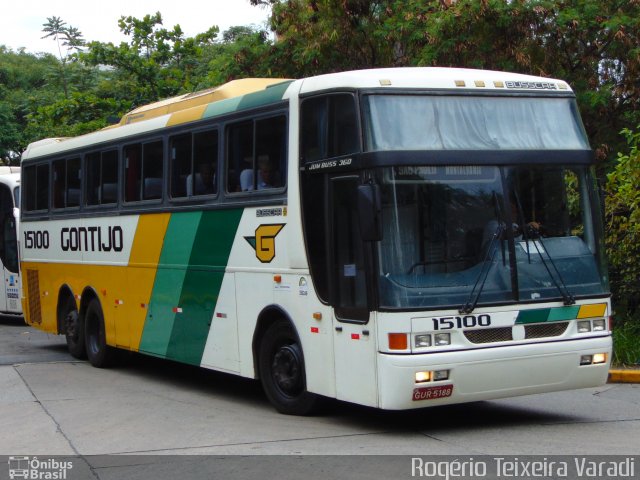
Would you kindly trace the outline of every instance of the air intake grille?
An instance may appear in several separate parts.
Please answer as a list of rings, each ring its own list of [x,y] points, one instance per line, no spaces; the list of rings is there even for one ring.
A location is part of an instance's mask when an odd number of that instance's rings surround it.
[[[553,337],[559,336],[565,333],[570,322],[555,322],[553,323],[546,323],[526,325],[525,328],[525,338],[529,339]]]
[[[499,342],[504,342],[513,340],[512,329],[511,327],[500,327],[496,328],[487,328],[475,330],[468,330],[464,332],[465,337],[471,342],[475,344],[479,344]]]
[[[27,287],[28,297],[29,321],[32,323],[42,324],[39,282],[39,272],[36,270],[27,270]]]

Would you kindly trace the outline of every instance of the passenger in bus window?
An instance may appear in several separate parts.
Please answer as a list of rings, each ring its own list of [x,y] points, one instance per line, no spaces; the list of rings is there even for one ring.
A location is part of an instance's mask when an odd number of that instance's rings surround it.
[[[216,177],[215,173],[217,168],[215,163],[202,163],[197,166],[197,171],[195,175],[195,186],[192,182],[192,177],[190,174],[187,178],[187,182],[186,187],[188,196],[195,195],[201,195],[216,194]]]
[[[260,155],[258,158],[258,174],[257,189],[260,190],[279,187],[280,183],[279,174],[275,169],[268,155]],[[240,181],[242,191],[249,191],[254,190],[253,174],[253,170],[249,169],[246,169],[241,172]]]

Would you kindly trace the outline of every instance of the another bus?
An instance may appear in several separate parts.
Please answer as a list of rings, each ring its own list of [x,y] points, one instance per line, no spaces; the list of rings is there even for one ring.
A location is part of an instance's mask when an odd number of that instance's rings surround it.
[[[611,355],[610,296],[604,255],[602,222],[590,148],[571,89],[564,81],[500,72],[436,68],[401,68],[344,72],[297,80],[238,80],[218,88],[149,105],[127,114],[117,126],[76,138],[41,141],[24,152],[21,234],[26,322],[45,331],[66,336],[70,354],[101,368],[110,364],[119,348],[260,380],[267,397],[282,414],[307,414],[323,396],[383,409],[408,409],[602,385],[606,381]]]
[[[10,166],[0,166],[0,267],[2,271],[0,278],[4,285],[0,290],[0,314],[22,315],[22,307],[20,299],[20,282],[18,248],[17,234],[18,230],[20,197],[20,167]]]

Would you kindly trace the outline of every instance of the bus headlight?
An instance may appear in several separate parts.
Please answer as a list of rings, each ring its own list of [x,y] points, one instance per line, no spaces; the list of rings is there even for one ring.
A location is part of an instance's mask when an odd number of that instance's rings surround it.
[[[434,336],[434,340],[435,346],[442,346],[449,345],[451,344],[450,333],[436,333]]]
[[[604,331],[606,327],[606,323],[605,319],[594,319],[592,323],[593,327],[593,331]]]
[[[432,344],[432,339],[430,334],[423,334],[421,335],[416,335],[414,340],[414,344],[416,348],[430,347]]]
[[[577,324],[577,329],[578,333],[586,333],[591,331],[591,323],[588,319],[583,321],[578,321]]]

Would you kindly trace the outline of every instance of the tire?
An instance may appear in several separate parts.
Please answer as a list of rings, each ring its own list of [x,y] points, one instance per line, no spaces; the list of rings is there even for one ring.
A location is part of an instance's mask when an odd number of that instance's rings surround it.
[[[87,359],[85,344],[84,322],[81,322],[75,303],[74,299],[68,299],[63,311],[63,326],[68,350],[71,356],[78,359]]]
[[[290,415],[307,415],[311,413],[317,408],[319,401],[318,396],[307,391],[303,352],[297,336],[290,323],[284,320],[278,320],[268,328],[260,344],[259,357],[259,369],[261,382],[266,395],[278,412]]]
[[[99,301],[95,298],[90,301],[85,313],[84,323],[85,339],[87,356],[90,362],[94,367],[101,368],[105,368],[114,364],[116,360],[116,350],[106,344],[106,337],[103,313]]]

